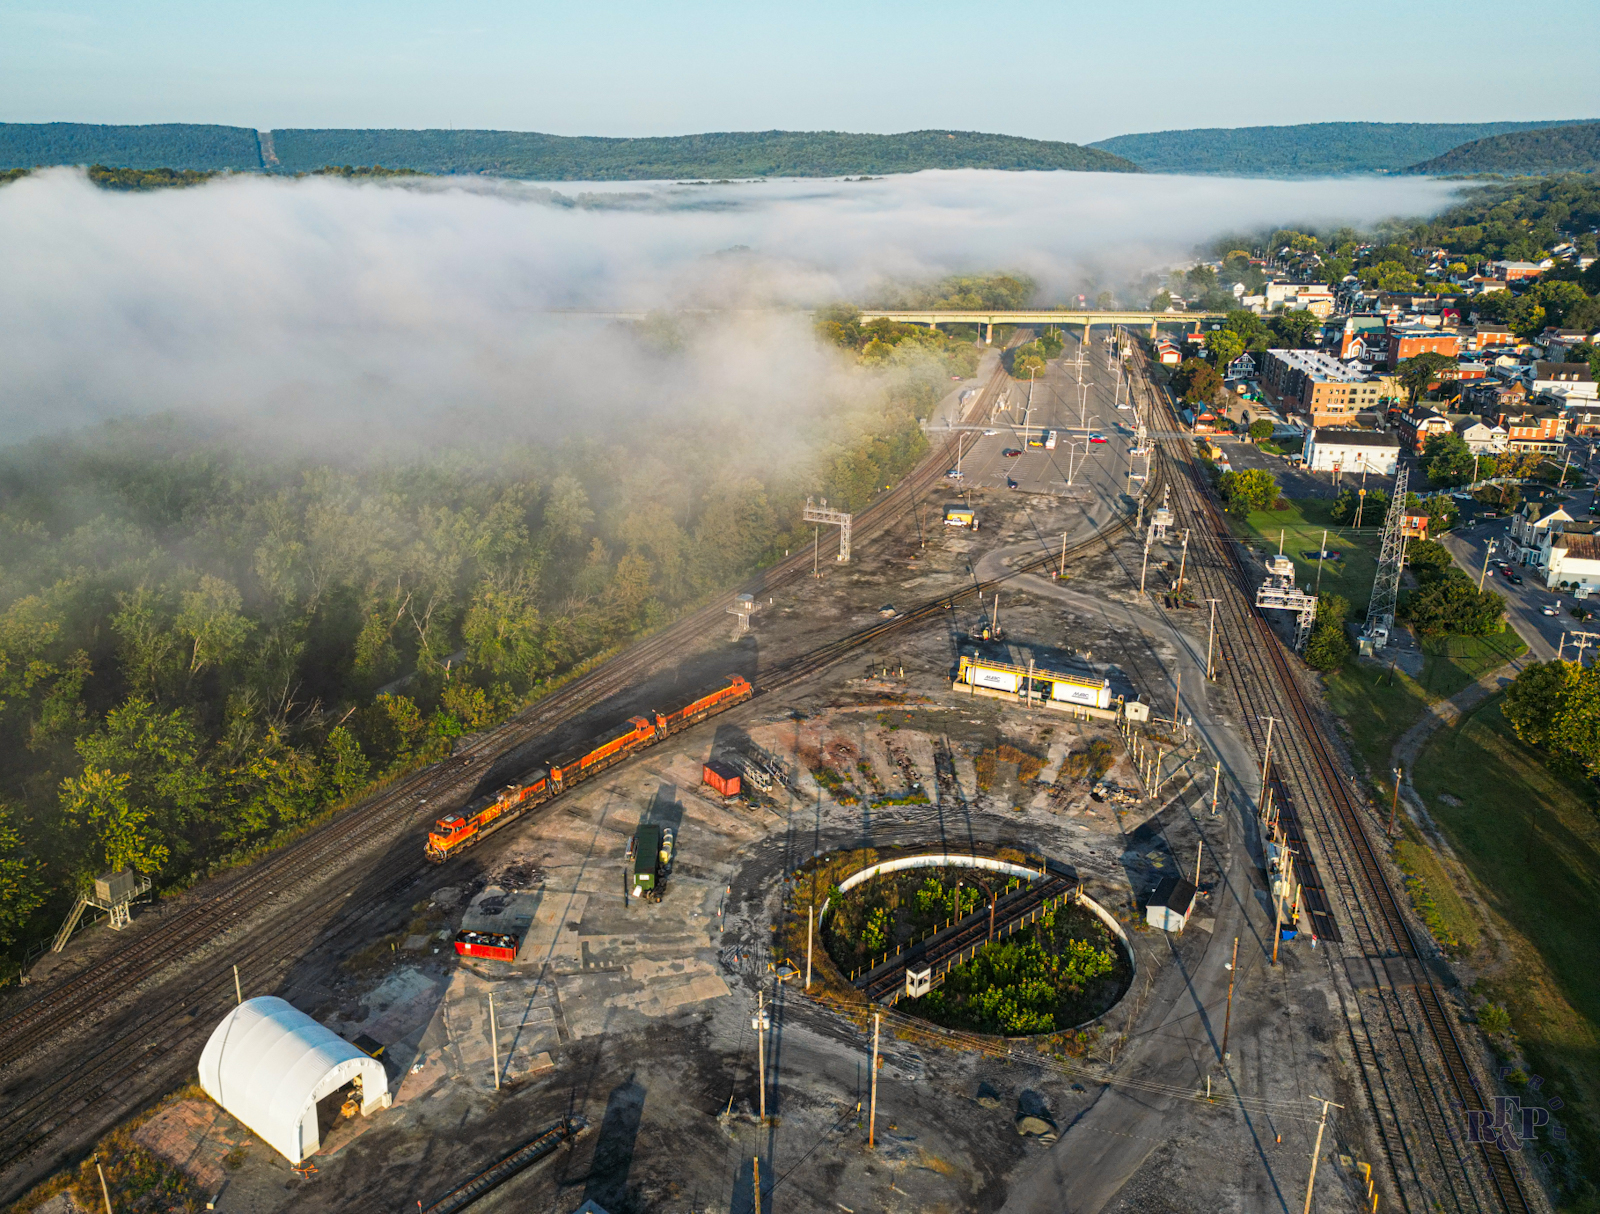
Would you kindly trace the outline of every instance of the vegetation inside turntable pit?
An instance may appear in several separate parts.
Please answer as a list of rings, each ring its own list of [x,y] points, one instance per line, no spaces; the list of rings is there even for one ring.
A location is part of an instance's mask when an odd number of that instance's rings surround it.
[[[941,348],[918,342],[881,361],[848,360],[849,395],[816,414],[805,461],[730,460],[729,452],[764,442],[745,413],[652,414],[603,443],[451,440],[427,454],[393,458],[260,450],[258,437],[172,415],[131,420],[0,450],[0,745],[8,756],[0,781],[0,979],[12,976],[23,953],[52,935],[84,880],[111,868],[136,867],[169,891],[290,836],[397,775],[448,753],[456,737],[492,726],[596,661],[811,538],[799,517],[807,492],[859,512],[928,450],[919,422],[950,389],[953,364]],[[684,354],[688,322],[658,316],[614,335],[666,363]]]
[[[1104,924],[1082,907],[1059,906],[1007,938],[984,946],[974,958],[950,971],[939,990],[900,1007],[945,1027],[1014,1036],[1055,1032],[1092,1018],[1112,1003],[1128,981],[1126,961]],[[913,945],[1024,885],[1022,879],[966,867],[916,869],[876,877],[840,895],[836,886],[829,892],[829,912],[821,942],[845,977],[869,967],[899,947]]]

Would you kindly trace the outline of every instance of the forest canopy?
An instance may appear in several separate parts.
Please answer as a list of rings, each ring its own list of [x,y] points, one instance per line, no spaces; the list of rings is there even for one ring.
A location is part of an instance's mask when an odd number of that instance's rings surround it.
[[[971,366],[971,346],[918,343],[839,367],[839,393],[794,420],[788,460],[758,458],[769,423],[747,402],[696,411],[653,409],[613,433],[562,440],[444,441],[384,456],[286,449],[190,415],[119,421],[82,433],[0,450],[0,744],[10,758],[0,775],[0,944],[43,939],[81,883],[107,868],[134,866],[170,889],[300,828],[399,772],[448,753],[455,737],[493,725],[589,660],[699,603],[795,544],[807,492],[858,510],[907,471],[927,448],[919,423],[949,389],[951,368]],[[691,354],[671,316],[615,332],[666,368]]]

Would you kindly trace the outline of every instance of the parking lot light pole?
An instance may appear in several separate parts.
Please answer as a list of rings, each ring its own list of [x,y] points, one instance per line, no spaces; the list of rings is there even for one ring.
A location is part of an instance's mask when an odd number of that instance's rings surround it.
[[[1482,570],[1480,571],[1479,591],[1481,592],[1486,578],[1487,566],[1491,556],[1496,547],[1496,542],[1493,538],[1487,541]]]

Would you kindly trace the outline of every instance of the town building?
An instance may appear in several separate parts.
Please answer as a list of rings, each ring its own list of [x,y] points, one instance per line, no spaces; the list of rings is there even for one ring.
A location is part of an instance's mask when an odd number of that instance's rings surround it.
[[[1534,364],[1530,385],[1534,393],[1564,399],[1576,399],[1593,400],[1600,399],[1600,387],[1595,382],[1588,362],[1547,362],[1541,361]]]
[[[1360,410],[1378,408],[1382,386],[1365,372],[1319,351],[1275,349],[1265,352],[1261,366],[1261,383],[1269,401],[1280,408],[1305,413],[1312,427],[1354,422]]]
[[[1503,282],[1508,283],[1537,278],[1554,263],[1548,260],[1538,263],[1507,260],[1492,262],[1491,267]]]
[[[1429,435],[1449,433],[1452,429],[1450,422],[1443,414],[1422,405],[1401,412],[1396,420],[1396,428],[1402,444],[1413,452],[1420,452]]]
[[[1383,360],[1387,347],[1387,319],[1381,314],[1366,313],[1346,315],[1339,327],[1335,341],[1337,357],[1343,361],[1379,362]]]
[[[1474,353],[1480,353],[1487,350],[1508,347],[1515,349],[1520,341],[1508,326],[1489,323],[1479,323],[1465,335],[1465,345],[1467,350]]]
[[[1499,455],[1507,450],[1508,436],[1503,427],[1489,423],[1478,417],[1469,416],[1454,421],[1454,430],[1463,439],[1473,456]]]
[[[1575,436],[1586,437],[1593,437],[1600,434],[1600,401],[1577,399],[1569,399],[1563,403],[1562,409],[1567,421],[1567,432]]]
[[[1552,537],[1542,563],[1547,587],[1551,589],[1568,589],[1578,598],[1586,597],[1600,587],[1600,537],[1588,532],[1595,524],[1581,524]]]
[[[1507,432],[1508,450],[1516,452],[1532,451],[1550,454],[1559,453],[1563,448],[1562,438],[1565,432],[1566,418],[1561,412],[1551,407],[1530,406],[1526,407],[1501,407],[1494,419]]]
[[[1416,326],[1401,328],[1391,328],[1388,333],[1387,365],[1392,370],[1396,369],[1400,362],[1427,353],[1441,354],[1454,358],[1459,354],[1462,342],[1461,334],[1453,330]]]
[[[1400,441],[1395,435],[1383,432],[1336,428],[1314,429],[1305,444],[1304,457],[1307,468],[1313,471],[1327,471],[1352,474],[1367,473],[1386,476],[1395,474],[1400,452]]]
[[[1520,564],[1543,564],[1542,550],[1548,551],[1551,537],[1560,535],[1575,519],[1558,504],[1528,500],[1512,517],[1510,528],[1510,539],[1518,546]]]
[[[1163,337],[1155,342],[1154,349],[1157,360],[1163,365],[1176,366],[1182,361],[1182,354],[1178,345],[1167,338]]]

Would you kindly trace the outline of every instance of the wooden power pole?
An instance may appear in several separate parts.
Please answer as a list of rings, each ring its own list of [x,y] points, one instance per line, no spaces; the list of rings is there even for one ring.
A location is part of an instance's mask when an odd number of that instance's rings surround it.
[[[873,1050],[870,1079],[869,1148],[875,1147],[875,1119],[878,1082],[879,1052],[879,1033],[881,1021],[881,1013],[874,1013]]]
[[[1229,1035],[1231,1027],[1231,1006],[1237,973],[1237,960],[1239,939],[1236,935],[1233,945],[1232,959],[1229,966],[1229,980],[1222,1051],[1224,1066],[1228,1064],[1228,1049]]]
[[[1311,1099],[1322,1102],[1323,1108],[1311,1160],[1311,1164],[1303,1210],[1303,1214],[1310,1214],[1314,1183],[1320,1151],[1320,1146],[1323,1136],[1329,1106],[1343,1108],[1344,1106],[1320,1097],[1312,1096]]]

